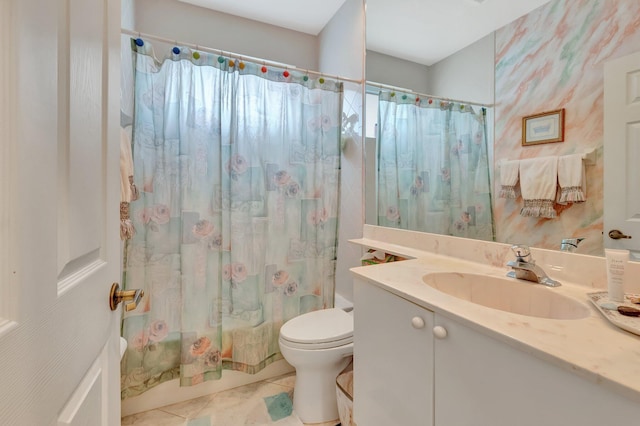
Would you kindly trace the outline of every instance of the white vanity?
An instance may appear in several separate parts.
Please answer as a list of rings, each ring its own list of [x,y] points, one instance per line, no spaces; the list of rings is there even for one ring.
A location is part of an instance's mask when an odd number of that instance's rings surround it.
[[[605,281],[604,259],[549,251],[533,251],[538,261],[552,277],[563,284],[555,289],[514,279],[513,285],[529,287],[505,294],[499,291],[487,297],[448,293],[433,280],[434,274],[450,273],[475,280],[483,277],[502,286],[510,254],[509,245],[468,240],[365,226],[364,238],[354,242],[414,259],[370,267],[354,268],[355,331],[354,336],[354,420],[360,426],[392,425],[405,426],[551,426],[635,424],[640,420],[640,338],[610,325],[589,303],[586,294],[603,288]],[[516,302],[486,307],[501,298],[517,298]],[[630,272],[640,277],[639,264],[633,264]]]

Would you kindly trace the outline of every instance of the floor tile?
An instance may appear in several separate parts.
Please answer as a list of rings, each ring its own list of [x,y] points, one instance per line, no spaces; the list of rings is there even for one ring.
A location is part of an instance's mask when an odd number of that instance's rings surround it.
[[[121,423],[122,426],[136,425],[137,426],[184,426],[186,423],[186,419],[182,417],[171,414],[158,410],[154,410],[136,414],[122,418]]]
[[[290,389],[293,389],[295,384],[295,377],[296,379],[295,373],[290,373],[285,375],[279,376],[271,379],[267,379],[264,381],[271,383],[280,385],[286,387]]]
[[[268,414],[273,422],[283,419],[290,416],[293,411],[293,406],[292,401],[289,395],[285,392],[278,393],[279,394],[263,398],[267,407]]]
[[[194,418],[196,414],[206,407],[211,400],[214,395],[207,395],[205,396],[159,408],[159,410],[175,415],[190,419]]]
[[[270,424],[270,425],[283,426],[303,426],[303,424],[298,417],[297,417],[294,412],[291,416]]]
[[[292,411],[293,389],[295,382],[295,372],[285,375],[180,403],[174,404],[150,411],[129,416],[122,419],[122,426],[247,426],[256,425],[264,426],[268,425],[281,426],[304,426],[296,414]],[[338,426],[338,421],[322,423],[316,423],[312,426]]]
[[[212,398],[206,407],[195,416],[200,417],[210,416],[211,420],[211,426],[231,426],[260,425],[277,424],[271,418],[264,398],[268,397],[272,397],[283,393],[284,388],[280,385],[267,382],[259,382],[216,394]],[[289,398],[292,398],[293,390],[285,390]],[[298,425],[303,425],[298,419]]]
[[[186,426],[211,426],[211,420],[209,416],[188,420]]]

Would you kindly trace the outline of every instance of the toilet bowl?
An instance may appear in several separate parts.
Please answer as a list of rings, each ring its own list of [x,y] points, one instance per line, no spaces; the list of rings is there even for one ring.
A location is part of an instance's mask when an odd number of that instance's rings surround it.
[[[341,309],[333,308],[303,314],[290,320],[281,327],[279,342],[281,352],[286,361],[296,369],[296,379],[294,387],[293,409],[303,423],[317,423],[331,421],[339,418],[335,389],[336,376],[351,362],[353,351],[353,316]]]

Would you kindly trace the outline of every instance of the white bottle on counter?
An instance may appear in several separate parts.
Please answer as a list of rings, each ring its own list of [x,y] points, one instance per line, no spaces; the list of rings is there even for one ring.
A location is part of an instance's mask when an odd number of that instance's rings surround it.
[[[629,250],[605,249],[607,272],[608,296],[609,300],[616,302],[624,302],[624,280],[626,267],[629,259]]]

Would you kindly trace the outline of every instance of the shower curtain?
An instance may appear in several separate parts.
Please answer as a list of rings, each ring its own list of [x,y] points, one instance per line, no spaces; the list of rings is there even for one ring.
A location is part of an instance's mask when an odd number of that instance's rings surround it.
[[[136,310],[125,313],[121,331],[130,344],[122,362],[122,398],[133,397],[162,382],[179,377],[182,387],[220,378],[223,368],[255,373],[281,357],[278,344],[279,328],[285,321],[303,313],[332,306],[336,255],[342,94],[342,83],[177,46],[160,61],[156,60],[150,43],[131,39],[135,71],[133,133],[134,178],[141,196],[130,204],[130,216],[137,233],[124,244],[124,288],[143,288],[146,295]]]
[[[490,190],[486,128],[486,110],[475,106],[434,99],[421,99],[416,95],[383,91],[379,95],[377,154],[378,152],[378,225],[428,232],[487,240],[494,240],[494,234]]]

